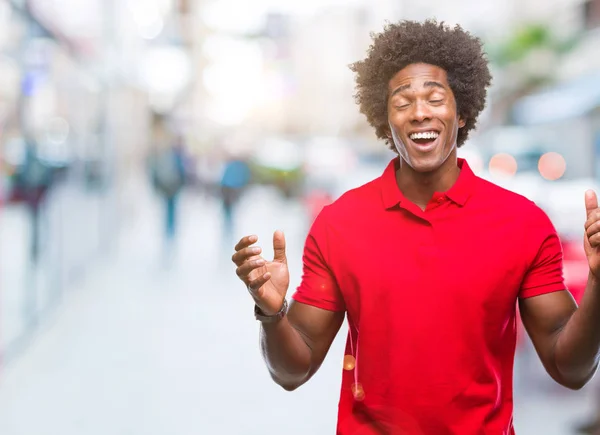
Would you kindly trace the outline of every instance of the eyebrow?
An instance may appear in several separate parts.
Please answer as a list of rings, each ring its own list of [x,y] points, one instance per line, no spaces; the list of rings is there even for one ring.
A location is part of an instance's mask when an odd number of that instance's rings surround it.
[[[440,88],[445,90],[446,89],[444,85],[443,86],[440,82],[432,81],[427,81],[422,85],[426,88],[431,88],[433,87]],[[391,97],[392,97],[397,94],[411,88],[411,84],[404,84],[406,85],[402,85],[397,88],[392,92]]]

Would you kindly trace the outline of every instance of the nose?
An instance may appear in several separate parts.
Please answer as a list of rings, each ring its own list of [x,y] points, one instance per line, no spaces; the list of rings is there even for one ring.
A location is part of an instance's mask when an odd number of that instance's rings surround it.
[[[428,106],[425,102],[421,101],[416,101],[413,106],[413,110],[411,116],[411,121],[415,123],[421,123],[431,119],[431,113]]]

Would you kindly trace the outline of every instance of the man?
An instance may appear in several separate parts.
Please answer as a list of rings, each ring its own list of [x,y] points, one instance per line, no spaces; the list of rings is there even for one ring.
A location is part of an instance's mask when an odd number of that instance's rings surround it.
[[[491,79],[480,41],[459,27],[451,28],[431,20],[421,23],[407,21],[387,26],[374,40],[366,59],[351,66],[357,77],[357,101],[379,138],[385,140],[398,154],[380,178],[348,192],[320,213],[308,234],[304,251],[302,280],[287,311],[285,298],[289,283],[284,236],[279,230],[273,235],[274,260],[262,259],[255,235],[241,238],[232,259],[255,302],[255,315],[261,322],[261,347],[272,378],[286,390],[294,390],[310,379],[320,366],[346,314],[349,327],[339,409],[337,434],[342,435],[375,434],[514,434],[512,422],[512,377],[515,346],[517,301],[524,324],[549,375],[566,388],[579,389],[595,374],[600,344],[600,214],[595,193],[586,193],[587,220],[584,244],[590,268],[587,288],[579,309],[563,283],[561,247],[555,229],[543,211],[527,199],[474,176],[466,161],[457,158],[457,147],[463,145],[485,103],[486,90]]]

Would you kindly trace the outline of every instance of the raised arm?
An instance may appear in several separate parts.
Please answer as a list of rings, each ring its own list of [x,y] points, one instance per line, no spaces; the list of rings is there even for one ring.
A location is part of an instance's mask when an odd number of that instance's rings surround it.
[[[590,268],[587,286],[579,309],[569,293],[565,291],[550,293],[520,300],[520,308],[524,324],[545,367],[551,376],[559,383],[571,389],[578,389],[584,386],[593,376],[597,369],[600,356],[600,283],[598,277],[600,273],[600,211],[595,193],[588,190],[586,194],[586,207],[588,219],[585,225],[584,247]]]
[[[307,381],[320,367],[344,319],[344,312],[326,310],[302,303],[292,302],[286,315],[280,318],[276,315],[282,310],[289,285],[289,273],[285,251],[285,239],[282,232],[276,231],[273,237],[274,257],[273,261],[267,261],[260,256],[261,248],[252,245],[259,240],[256,236],[243,237],[236,246],[232,260],[238,266],[236,272],[238,276],[246,285],[259,311],[260,316],[273,317],[272,321],[266,321],[261,325],[260,340],[262,353],[272,378],[286,390],[294,390]]]

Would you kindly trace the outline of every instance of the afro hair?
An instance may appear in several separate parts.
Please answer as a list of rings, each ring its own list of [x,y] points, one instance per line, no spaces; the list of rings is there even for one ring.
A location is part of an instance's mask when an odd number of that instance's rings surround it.
[[[373,41],[364,60],[351,64],[350,69],[356,74],[356,90],[355,99],[370,125],[374,127],[377,137],[384,140],[393,151],[395,147],[390,143],[387,107],[389,81],[401,70],[410,64],[423,63],[438,66],[446,71],[449,85],[454,94],[459,116],[465,120],[465,126],[458,130],[457,146],[462,146],[466,140],[470,131],[475,127],[480,112],[484,109],[488,87],[491,82],[491,75],[481,41],[457,25],[453,28],[433,20],[427,20],[422,23],[408,20],[395,24],[386,24],[382,32],[371,36]]]

